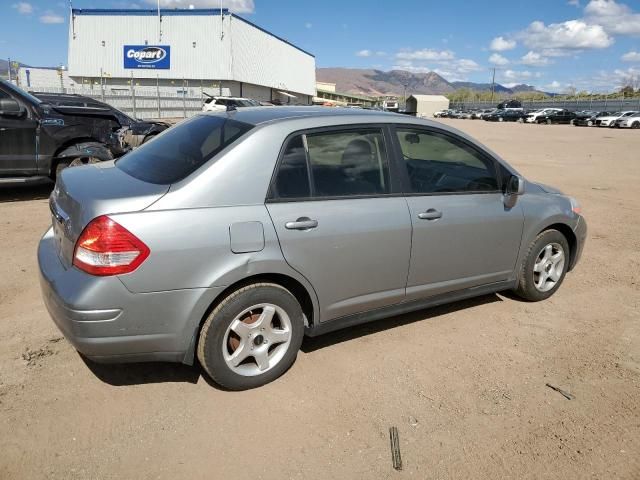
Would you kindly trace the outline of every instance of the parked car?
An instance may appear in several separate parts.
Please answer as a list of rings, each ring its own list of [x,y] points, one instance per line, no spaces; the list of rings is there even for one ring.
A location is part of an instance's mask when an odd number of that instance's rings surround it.
[[[135,119],[106,103],[84,96],[77,94],[65,94],[38,92],[31,91],[30,93],[44,102],[57,107],[62,110],[68,107],[83,107],[89,109],[95,109],[96,112],[105,111],[116,118],[121,127],[125,127],[120,132],[121,141],[126,148],[134,148],[150,140],[163,131],[171,126],[169,123],[158,121],[141,120]]]
[[[481,114],[481,119],[486,120],[488,116],[492,115],[493,114],[499,110],[497,109],[493,108],[495,109],[488,109],[484,112],[486,113]]]
[[[530,123],[537,123],[537,119],[541,116],[549,114],[563,110],[559,108],[545,108],[527,113],[525,120],[525,122]]]
[[[482,119],[483,117],[483,115],[491,113],[496,110],[494,109],[482,109],[480,110],[476,110],[473,115],[472,118],[475,119]]]
[[[211,97],[205,99],[202,109],[202,111],[207,112],[207,111],[222,112],[239,108],[261,106],[261,104],[251,99],[238,97],[209,96]]]
[[[362,110],[303,107],[275,107],[216,114],[202,113],[177,125],[117,161],[63,171],[50,198],[53,225],[39,242],[38,258],[44,302],[57,326],[82,354],[97,361],[171,361],[192,364],[196,358],[217,383],[231,390],[255,387],[274,380],[292,366],[305,334],[311,336],[469,297],[511,289],[527,301],[542,301],[554,294],[580,258],[586,236],[586,224],[576,200],[551,187],[528,181],[497,155],[459,131],[442,124],[413,117]]]
[[[636,129],[640,128],[640,112],[636,112],[635,114],[629,116],[625,116],[616,120],[615,123],[615,127],[620,128],[631,128]]]
[[[601,127],[614,127],[616,120],[626,117],[630,117],[636,113],[635,111],[621,111],[619,112],[615,112],[608,116],[600,117],[596,119],[596,126]]]
[[[444,117],[448,114],[449,110],[447,109],[445,110],[440,110],[433,113],[433,117],[436,118]]]
[[[594,112],[589,116],[583,116],[577,115],[576,119],[574,119],[573,124],[575,126],[588,126],[590,127],[595,126],[597,119],[611,115],[612,112]]]
[[[516,100],[510,100],[502,102],[501,103],[497,105],[497,109],[501,110],[504,109],[513,109],[522,110],[522,104],[520,101]]]
[[[101,109],[82,107],[66,107],[51,105],[6,81],[0,79],[0,183],[40,181],[44,179],[55,179],[61,170],[70,165],[79,165],[113,159],[125,153],[128,149],[122,142],[120,122],[114,112]]]
[[[576,117],[576,113],[564,109],[562,110],[548,113],[538,116],[535,123],[541,124],[543,123],[551,125],[552,124],[570,124]]]
[[[493,113],[488,115],[483,118],[487,121],[508,122],[523,122],[526,114],[522,111],[513,109],[501,110],[499,109]]]

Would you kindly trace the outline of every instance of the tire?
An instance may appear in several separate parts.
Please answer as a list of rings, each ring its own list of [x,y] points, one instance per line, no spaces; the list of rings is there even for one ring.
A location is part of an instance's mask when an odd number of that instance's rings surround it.
[[[640,128],[640,122],[634,122],[631,126],[632,129],[636,129]]]
[[[523,118],[519,118],[518,121],[518,123],[522,123],[520,124],[524,123],[524,119]]]
[[[261,386],[275,380],[288,370],[295,361],[304,336],[304,321],[302,309],[296,298],[287,290],[280,285],[269,283],[255,283],[236,290],[223,299],[210,314],[201,328],[197,351],[197,355],[201,365],[210,377],[219,385],[230,390],[245,390]],[[258,358],[262,359],[262,367],[258,363]]]
[[[498,120],[499,122],[503,122],[504,121],[503,117],[499,117]]]
[[[552,120],[551,119],[547,119],[546,121],[547,125],[551,125],[552,124]]]
[[[55,169],[53,172],[52,170],[51,179],[55,182],[60,175],[64,169],[69,167],[69,163],[67,162],[60,161],[55,165]]]
[[[587,125],[588,127],[592,127],[594,125],[593,121],[589,120],[588,122],[587,120]]]
[[[552,229],[541,232],[531,244],[523,261],[518,284],[514,293],[525,300],[533,302],[545,300],[555,293],[562,283],[565,277],[569,263],[570,250],[566,237],[559,231]],[[556,256],[561,252],[561,266],[560,257]],[[545,280],[541,275],[547,276]]]
[[[79,157],[74,159],[74,160],[67,164],[69,168],[70,167],[84,166],[85,165],[100,163],[102,161],[101,160],[95,157]]]
[[[570,124],[571,126],[575,126],[575,120],[570,120]]]

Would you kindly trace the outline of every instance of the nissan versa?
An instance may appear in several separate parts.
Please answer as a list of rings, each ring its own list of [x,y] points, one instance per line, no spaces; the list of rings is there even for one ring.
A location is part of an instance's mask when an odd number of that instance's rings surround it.
[[[64,170],[49,200],[53,224],[39,243],[38,256],[44,301],[56,324],[77,350],[94,361],[172,361],[192,364],[196,356],[207,373],[220,385],[230,389],[245,389],[271,382],[293,364],[303,338],[423,308],[493,292],[512,290],[528,302],[550,298],[580,258],[587,230],[577,201],[550,187],[527,181],[494,153],[458,131],[435,122],[382,112],[314,107],[275,107],[200,114],[160,134],[155,140],[117,160]]]

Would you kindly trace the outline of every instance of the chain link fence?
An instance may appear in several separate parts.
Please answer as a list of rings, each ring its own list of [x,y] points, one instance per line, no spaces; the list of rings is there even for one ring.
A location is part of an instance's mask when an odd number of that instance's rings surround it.
[[[38,87],[36,92],[47,93],[53,93],[76,94],[88,97],[108,104],[135,118],[145,119],[172,118],[187,118],[201,111],[205,96],[195,88],[184,89],[182,93],[172,93],[151,87],[143,87],[135,86],[119,90],[94,88],[63,88],[59,87]]]
[[[573,111],[614,111],[635,110],[640,111],[640,97],[636,98],[613,98],[605,99],[581,98],[561,99],[551,98],[542,100],[522,101],[522,108],[536,110],[546,108],[561,108]],[[496,108],[496,102],[484,101],[461,101],[451,102],[450,108],[458,110],[485,109]]]

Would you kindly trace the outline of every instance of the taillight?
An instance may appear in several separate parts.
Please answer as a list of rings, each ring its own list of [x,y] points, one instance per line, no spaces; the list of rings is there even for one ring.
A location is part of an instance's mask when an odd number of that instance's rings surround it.
[[[99,216],[91,221],[85,228],[76,242],[73,261],[74,266],[92,275],[105,276],[129,273],[135,270],[150,254],[149,248],[138,238],[122,226],[107,216]]]

